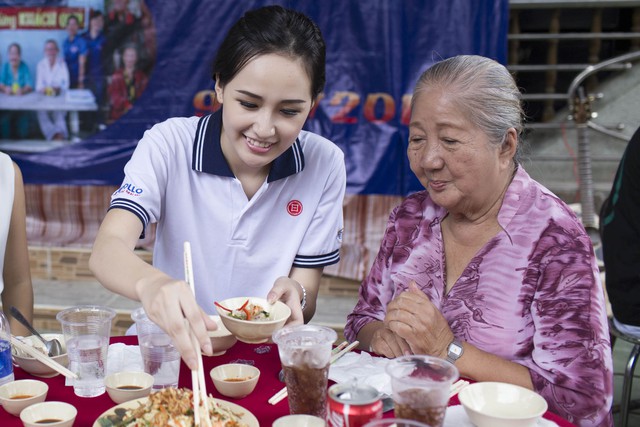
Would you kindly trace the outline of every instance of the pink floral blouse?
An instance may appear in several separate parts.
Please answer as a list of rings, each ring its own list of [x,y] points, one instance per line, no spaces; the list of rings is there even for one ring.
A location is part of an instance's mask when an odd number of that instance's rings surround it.
[[[457,338],[468,342],[485,351],[524,365],[529,369],[535,390],[547,400],[550,410],[579,426],[612,426],[610,410],[613,396],[612,360],[603,290],[590,239],[574,213],[557,197],[534,180],[520,167],[506,193],[498,217],[503,230],[478,251],[449,293],[445,295],[445,258],[440,224],[447,212],[432,202],[426,190],[412,195],[391,213],[379,252],[368,276],[361,285],[359,301],[347,320],[345,335],[352,342],[362,326],[372,321],[384,319],[387,304],[413,280],[441,311]]]

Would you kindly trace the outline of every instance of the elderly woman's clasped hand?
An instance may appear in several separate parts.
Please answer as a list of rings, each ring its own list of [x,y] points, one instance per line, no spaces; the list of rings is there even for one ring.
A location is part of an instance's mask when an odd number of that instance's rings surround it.
[[[408,354],[425,354],[445,358],[448,345],[455,338],[446,319],[423,292],[419,289],[413,280],[409,285],[408,290],[402,293],[389,303],[384,321],[384,327],[376,331],[373,336],[371,347],[376,353],[389,357],[396,357]]]

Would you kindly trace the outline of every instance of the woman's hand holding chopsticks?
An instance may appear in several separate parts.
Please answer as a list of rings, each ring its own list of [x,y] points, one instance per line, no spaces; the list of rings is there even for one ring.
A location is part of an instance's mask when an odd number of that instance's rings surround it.
[[[161,327],[172,339],[175,346],[190,369],[197,369],[197,355],[190,337],[192,331],[194,332],[204,355],[212,355],[212,350],[208,330],[218,329],[216,324],[198,305],[192,292],[186,281],[173,279],[163,274],[163,277],[156,277],[153,283],[149,282],[140,285],[138,290],[141,301],[150,319]]]

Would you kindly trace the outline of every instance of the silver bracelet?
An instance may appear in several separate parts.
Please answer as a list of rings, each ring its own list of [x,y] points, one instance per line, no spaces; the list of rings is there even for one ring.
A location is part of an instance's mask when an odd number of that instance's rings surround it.
[[[304,310],[306,306],[307,302],[307,294],[306,290],[302,284],[296,281],[296,283],[298,283],[302,291],[302,298],[300,302],[301,308],[301,310]]]

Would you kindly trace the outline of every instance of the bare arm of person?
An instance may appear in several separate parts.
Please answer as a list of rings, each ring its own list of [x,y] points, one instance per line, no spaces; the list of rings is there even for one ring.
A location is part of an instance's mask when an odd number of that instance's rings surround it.
[[[217,326],[198,305],[186,281],[172,278],[139,258],[134,252],[135,246],[142,229],[142,222],[133,214],[123,209],[112,209],[107,213],[98,233],[89,262],[90,268],[102,285],[116,293],[141,302],[149,318],[157,324],[171,336],[176,347],[187,365],[193,369],[197,367],[197,354],[191,343],[189,327],[185,323],[185,317],[190,327],[194,332],[203,352],[210,356],[212,352],[207,330],[215,330]]]
[[[407,342],[413,354],[426,354],[446,359],[448,345],[453,341],[454,336],[445,318],[429,299],[413,282],[408,292],[404,292],[397,297],[388,305],[385,323],[389,329]],[[533,385],[529,369],[522,365],[483,351],[465,341],[463,345],[464,350],[463,354],[455,363],[461,376],[478,381],[496,381],[507,382],[528,388],[533,390]]]
[[[79,58],[79,68],[78,83],[78,87],[80,88],[84,88],[84,80],[85,76],[86,62],[87,56],[85,55],[80,55]]]
[[[306,268],[292,267],[289,277],[281,277],[276,280],[273,287],[267,295],[267,299],[272,303],[280,299],[292,309],[292,315],[287,324],[300,324],[309,322],[315,313],[316,307],[316,303],[321,276],[324,268]],[[303,313],[300,305],[303,295],[302,287],[304,287],[306,294],[306,306]]]
[[[25,336],[30,335],[29,331],[9,314],[10,307],[15,306],[29,321],[33,321],[33,288],[30,273],[29,258],[26,231],[26,211],[23,178],[20,170],[14,162],[15,178],[15,188],[13,205],[5,255],[3,277],[5,285],[2,295],[2,303],[4,311],[9,321],[12,334]]]
[[[517,385],[533,390],[533,384],[530,373],[528,368],[518,363],[507,360],[495,355],[481,350],[466,342],[462,343],[464,350],[463,355],[454,363],[460,372],[460,376],[478,381],[490,381],[505,382]]]

